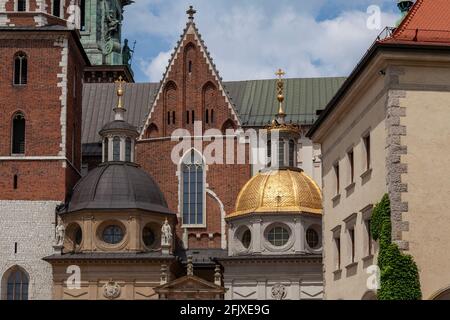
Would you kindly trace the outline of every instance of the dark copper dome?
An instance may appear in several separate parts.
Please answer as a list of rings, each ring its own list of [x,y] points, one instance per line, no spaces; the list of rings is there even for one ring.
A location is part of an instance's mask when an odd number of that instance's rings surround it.
[[[137,164],[125,162],[105,162],[94,169],[81,179],[74,188],[72,196],[65,211],[67,213],[83,210],[138,209],[166,214],[174,214],[168,209],[166,201],[156,182],[144,171],[140,169]]]

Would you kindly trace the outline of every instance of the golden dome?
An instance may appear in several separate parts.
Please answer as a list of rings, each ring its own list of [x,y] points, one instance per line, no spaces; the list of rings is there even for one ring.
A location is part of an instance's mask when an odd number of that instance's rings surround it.
[[[320,189],[315,182],[300,169],[288,168],[261,172],[250,179],[239,193],[236,204],[235,211],[226,217],[234,217],[254,213],[274,213],[278,212],[287,213],[303,213],[322,214],[322,198]]]

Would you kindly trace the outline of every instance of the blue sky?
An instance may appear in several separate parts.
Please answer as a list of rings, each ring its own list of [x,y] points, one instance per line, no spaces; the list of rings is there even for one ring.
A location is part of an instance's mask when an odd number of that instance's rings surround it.
[[[400,16],[396,4],[397,0],[189,0],[136,0],[137,2],[125,8],[123,31],[123,38],[128,38],[131,44],[136,41],[136,49],[133,64],[136,82],[156,82],[160,80],[176,43],[180,36],[187,20],[185,12],[189,5],[193,5],[197,12],[195,21],[223,79],[227,81],[238,80],[272,78],[275,70],[280,67],[286,70],[288,77],[347,76],[384,26],[393,26]],[[369,7],[374,5],[380,8],[379,20],[373,15],[373,11],[367,12]],[[367,21],[379,21],[380,29],[367,26]]]

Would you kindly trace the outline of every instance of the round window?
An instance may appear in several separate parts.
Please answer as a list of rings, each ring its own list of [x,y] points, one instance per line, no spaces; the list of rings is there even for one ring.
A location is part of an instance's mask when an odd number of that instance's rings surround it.
[[[121,242],[124,236],[123,229],[120,227],[116,225],[111,225],[107,227],[106,227],[103,232],[103,241],[109,244],[116,244]]]
[[[155,243],[155,235],[152,229],[151,228],[146,226],[143,230],[143,241],[145,245],[145,246],[150,247]]]
[[[288,242],[289,238],[289,234],[288,230],[282,227],[275,227],[271,229],[267,235],[268,241],[273,245],[278,247],[283,246]]]
[[[309,228],[306,233],[306,240],[309,247],[313,249],[318,247],[319,243],[319,235],[317,231],[312,228]]]
[[[241,240],[242,245],[247,249],[250,247],[251,241],[251,231],[247,229],[242,235]]]

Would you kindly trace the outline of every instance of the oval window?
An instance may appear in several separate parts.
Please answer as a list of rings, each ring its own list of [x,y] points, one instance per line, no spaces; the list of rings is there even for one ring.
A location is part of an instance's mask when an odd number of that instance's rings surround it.
[[[319,245],[319,235],[317,231],[312,228],[309,228],[306,233],[306,240],[309,247],[313,249],[318,247]]]
[[[145,227],[143,230],[143,241],[145,245],[145,246],[150,247],[153,245],[154,245],[156,237],[153,231],[150,227]]]
[[[288,241],[290,236],[288,230],[282,227],[275,227],[271,229],[267,235],[267,240],[273,245],[279,247],[284,246]]]
[[[111,225],[107,227],[106,227],[103,232],[103,241],[109,244],[116,244],[121,242],[124,236],[123,229],[120,227],[116,225]]]
[[[251,241],[251,231],[247,229],[242,235],[241,240],[242,245],[247,249],[250,247]]]

